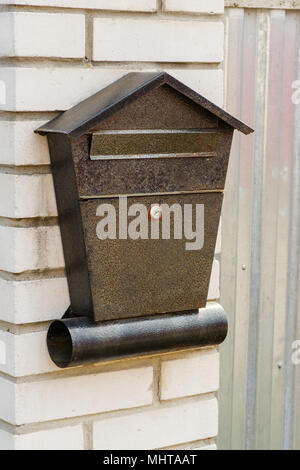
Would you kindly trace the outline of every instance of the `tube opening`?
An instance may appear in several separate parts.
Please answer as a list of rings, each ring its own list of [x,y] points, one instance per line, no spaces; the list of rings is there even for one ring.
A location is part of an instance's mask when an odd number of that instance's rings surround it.
[[[48,331],[47,338],[47,343],[48,349],[50,356],[53,361],[58,367],[63,368],[67,367],[72,361],[73,349],[72,339],[69,331],[66,325],[61,321],[54,321],[50,326]]]

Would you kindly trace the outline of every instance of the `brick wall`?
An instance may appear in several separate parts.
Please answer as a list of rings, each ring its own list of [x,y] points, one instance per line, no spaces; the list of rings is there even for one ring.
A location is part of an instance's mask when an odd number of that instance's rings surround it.
[[[75,368],[60,371],[50,360],[46,348],[46,331],[51,320],[62,316],[69,304],[55,198],[46,139],[33,134],[33,130],[62,110],[69,108],[130,71],[151,70],[165,70],[220,105],[223,99],[223,73],[220,65],[223,59],[223,0],[60,0],[0,1],[0,297],[0,449],[156,449],[160,448],[213,449],[218,417],[217,402],[214,394],[218,387],[218,354],[214,348]],[[209,295],[210,302],[219,297],[219,263],[215,260]],[[217,253],[221,250],[219,239]]]

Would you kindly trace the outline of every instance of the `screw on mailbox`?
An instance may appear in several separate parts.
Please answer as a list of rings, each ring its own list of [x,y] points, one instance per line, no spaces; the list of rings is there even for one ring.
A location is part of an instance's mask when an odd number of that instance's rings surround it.
[[[160,206],[158,205],[152,205],[149,210],[148,212],[149,216],[150,219],[156,221],[160,220],[162,217],[162,210]]]

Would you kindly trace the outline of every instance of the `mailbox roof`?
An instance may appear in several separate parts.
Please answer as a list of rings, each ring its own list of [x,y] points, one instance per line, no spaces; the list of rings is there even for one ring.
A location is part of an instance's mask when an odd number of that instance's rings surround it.
[[[234,128],[246,134],[254,132],[251,128],[241,121],[228,113],[165,72],[154,72],[149,73],[130,73],[72,108],[64,112],[54,119],[39,128],[36,132],[40,134],[57,133],[78,137],[90,131],[103,120],[148,92],[163,85],[168,85],[197,104],[210,112]]]

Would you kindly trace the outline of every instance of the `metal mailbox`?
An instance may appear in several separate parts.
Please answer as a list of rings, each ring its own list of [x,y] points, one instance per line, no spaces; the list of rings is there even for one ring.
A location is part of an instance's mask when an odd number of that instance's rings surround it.
[[[227,330],[226,318],[220,305],[198,313],[198,308],[205,308],[214,255],[226,176],[234,128],[248,135],[253,130],[166,73],[131,73],[39,128],[37,132],[48,137],[69,288],[71,305],[63,320],[54,322],[50,327],[48,335],[48,346],[52,359],[61,367],[89,361],[220,343],[224,340]]]

